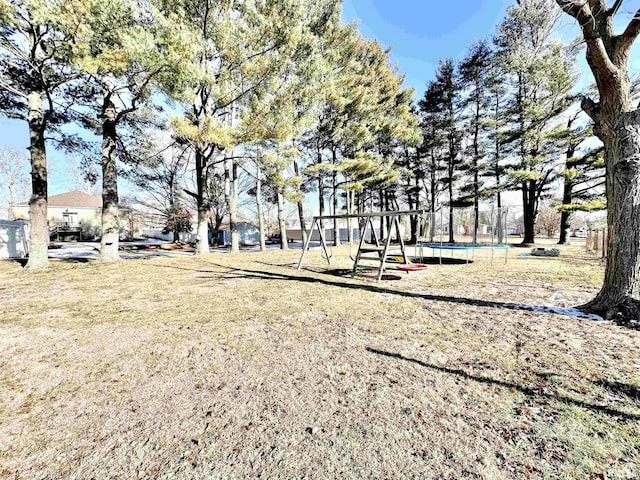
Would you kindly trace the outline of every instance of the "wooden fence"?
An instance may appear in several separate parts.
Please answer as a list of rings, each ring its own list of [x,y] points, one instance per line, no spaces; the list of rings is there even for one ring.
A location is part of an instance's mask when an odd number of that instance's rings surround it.
[[[586,249],[602,257],[602,258],[606,258],[607,254],[608,236],[608,231],[605,227],[604,229],[590,230],[587,231],[586,245]]]

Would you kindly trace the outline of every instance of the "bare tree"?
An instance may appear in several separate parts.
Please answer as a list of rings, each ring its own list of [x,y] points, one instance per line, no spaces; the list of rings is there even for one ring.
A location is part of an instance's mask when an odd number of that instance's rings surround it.
[[[28,171],[29,159],[26,153],[18,150],[12,146],[2,145],[0,148],[0,216],[5,216],[9,218],[11,208],[19,198],[26,198],[29,193],[29,176]]]
[[[560,224],[561,216],[557,208],[550,206],[548,206],[541,209],[536,219],[536,227],[537,233],[544,231],[548,238],[552,238],[558,231]]]

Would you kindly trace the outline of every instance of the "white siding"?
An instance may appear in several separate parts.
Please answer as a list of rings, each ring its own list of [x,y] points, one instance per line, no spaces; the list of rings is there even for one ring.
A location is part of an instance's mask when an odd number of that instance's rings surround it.
[[[20,220],[12,221],[0,220],[0,258],[4,259],[15,258],[26,258],[29,250],[28,241],[29,224]]]

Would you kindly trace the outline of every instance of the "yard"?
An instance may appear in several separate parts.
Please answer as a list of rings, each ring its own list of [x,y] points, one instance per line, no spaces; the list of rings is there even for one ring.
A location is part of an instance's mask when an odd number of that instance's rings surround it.
[[[328,274],[317,249],[308,254],[308,269],[295,270],[300,251],[210,255],[207,259],[187,256],[126,260],[113,264],[56,260],[47,271],[26,272],[15,263],[0,262],[0,478],[361,478],[594,478],[640,478],[640,331],[614,324],[521,308],[521,304],[571,306],[591,299],[600,284],[603,267],[599,260],[577,247],[564,247],[558,259],[512,256],[507,266],[481,257],[468,265],[430,265],[426,270],[379,282]],[[332,250],[337,268],[348,268],[348,246]]]

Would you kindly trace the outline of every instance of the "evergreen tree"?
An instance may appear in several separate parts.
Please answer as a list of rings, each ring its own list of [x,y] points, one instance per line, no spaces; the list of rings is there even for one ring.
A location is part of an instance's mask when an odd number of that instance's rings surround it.
[[[260,131],[242,126],[253,123],[247,119],[256,116],[256,107],[277,88],[303,38],[321,30],[327,19],[335,15],[336,1],[316,0],[273,2],[245,2],[201,0],[180,0],[180,4],[197,34],[198,51],[191,60],[197,70],[189,82],[189,94],[183,97],[184,117],[174,122],[177,132],[190,141],[195,154],[195,169],[197,181],[198,227],[197,253],[208,253],[206,217],[209,209],[203,192],[212,163],[224,163],[226,192],[229,205],[233,252],[239,249],[237,226],[238,178],[238,156],[233,152],[239,145],[260,139]]]
[[[465,89],[463,100],[460,107],[465,110],[465,118],[469,123],[471,135],[471,142],[468,148],[468,155],[470,159],[467,163],[465,170],[471,177],[471,182],[461,189],[461,193],[466,197],[472,199],[474,211],[473,243],[477,243],[477,238],[479,222],[479,204],[482,187],[481,177],[486,168],[485,161],[485,132],[488,124],[483,120],[487,117],[491,99],[491,91],[490,76],[493,53],[486,40],[482,40],[473,44],[459,66],[459,74],[461,87]]]
[[[514,181],[519,183],[522,194],[524,217],[524,232],[523,245],[535,242],[535,222],[541,199],[547,194],[555,171],[553,160],[559,155],[558,147],[548,133],[558,121],[557,116],[565,111],[573,100],[572,89],[575,84],[574,63],[561,44],[553,41],[553,34],[557,16],[552,0],[522,0],[507,10],[507,15],[498,28],[498,33],[495,40],[502,69],[509,78],[512,100],[509,106],[510,130],[504,142],[509,145],[511,154],[518,158],[518,165],[506,171]]]
[[[110,261],[119,259],[118,249],[120,225],[119,210],[117,160],[124,157],[126,144],[119,130],[126,124],[133,128],[138,128],[137,122],[141,119],[134,114],[145,106],[153,104],[152,94],[163,89],[171,91],[181,86],[180,81],[187,73],[182,64],[182,58],[189,55],[191,38],[180,17],[171,11],[161,11],[154,2],[137,3],[126,0],[114,0],[107,4],[94,0],[91,5],[85,33],[78,36],[87,43],[87,48],[77,59],[75,63],[85,75],[68,92],[77,102],[93,110],[99,119],[98,126],[83,121],[85,126],[92,127],[101,136],[102,196],[102,221],[101,260]]]
[[[47,220],[48,181],[45,137],[52,138],[54,133],[60,133],[59,127],[68,119],[68,105],[64,105],[61,96],[62,87],[77,76],[77,72],[71,67],[76,56],[86,48],[86,44],[74,41],[78,35],[86,32],[86,21],[89,14],[89,0],[54,0],[46,2],[31,2],[24,0],[1,0],[0,5],[0,114],[27,122],[30,136],[31,192],[29,203],[30,229],[30,249],[27,268],[40,268],[48,266],[48,252],[49,234]]]
[[[430,82],[421,105],[421,109],[429,114],[434,127],[434,143],[437,137],[437,144],[443,147],[439,150],[443,160],[444,173],[439,179],[447,192],[449,242],[454,243],[454,209],[456,205],[454,195],[456,184],[460,174],[460,166],[463,159],[461,153],[461,131],[459,127],[459,98],[460,92],[455,72],[455,63],[449,59],[440,62],[434,81]],[[436,175],[437,165],[434,158],[432,173]],[[432,202],[436,197],[432,196]]]
[[[601,145],[595,146],[586,146],[585,142],[594,138],[591,128],[585,122],[580,111],[569,115],[565,125],[558,127],[553,134],[565,147],[565,163],[563,168],[557,172],[563,183],[562,203],[560,207],[560,235],[559,244],[568,243],[567,234],[569,229],[571,212],[578,210],[586,211],[605,208],[606,204],[602,191],[604,184],[604,164],[602,154],[603,149]]]

